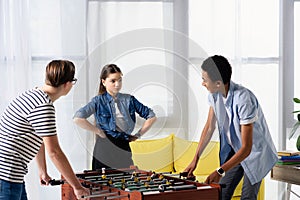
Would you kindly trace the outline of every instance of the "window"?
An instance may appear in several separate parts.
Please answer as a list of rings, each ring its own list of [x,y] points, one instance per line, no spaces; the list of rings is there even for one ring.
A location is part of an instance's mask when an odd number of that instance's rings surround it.
[[[254,92],[260,103],[265,114],[270,131],[275,144],[278,144],[278,108],[279,106],[278,99],[279,55],[279,1],[270,0],[262,1],[258,0],[228,1],[217,0],[207,1],[189,0],[190,15],[189,20],[189,32],[191,39],[195,41],[210,55],[221,54],[228,58],[233,68],[233,75],[232,80],[245,86]],[[270,176],[266,176],[266,199],[274,199],[274,192],[277,188],[277,183],[270,181]],[[203,106],[199,109],[201,113],[196,124],[202,124],[197,133],[200,135],[206,119],[205,114],[207,109]],[[199,100],[200,104],[207,104],[207,93],[203,92],[203,87],[201,92],[195,92]],[[201,79],[190,75],[195,86],[200,83]],[[201,59],[197,61],[200,66],[202,61]],[[199,139],[199,136],[194,137]]]
[[[294,47],[294,89],[294,97],[300,98],[300,57],[297,55],[300,55],[300,1],[296,1],[294,5]],[[295,106],[294,110],[300,110],[300,108],[298,104],[294,104]],[[296,116],[295,114],[295,118],[296,120]]]

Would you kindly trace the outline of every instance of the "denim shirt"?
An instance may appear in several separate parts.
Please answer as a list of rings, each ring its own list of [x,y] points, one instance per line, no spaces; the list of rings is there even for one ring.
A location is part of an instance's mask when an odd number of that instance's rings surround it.
[[[278,159],[276,150],[265,119],[264,115],[255,95],[249,90],[231,81],[230,86],[225,104],[221,93],[217,93],[209,94],[209,104],[213,107],[217,120],[220,137],[220,161],[221,165],[224,163],[230,152],[231,148],[236,152],[240,149],[242,144],[241,135],[241,125],[253,123],[253,140],[252,149],[250,155],[240,163],[242,166],[251,183],[254,184],[262,180],[273,167],[276,163]],[[226,108],[229,109],[229,127],[224,128],[224,117],[226,114]],[[223,130],[230,130],[230,135],[231,145],[228,144],[227,133]]]
[[[155,116],[155,114],[152,109],[149,108],[141,103],[133,96],[129,94],[118,93],[116,97],[116,101],[115,101],[109,93],[105,92],[104,94],[93,97],[91,101],[86,105],[78,110],[73,117],[82,118],[89,118],[93,113],[96,121],[96,126],[102,130],[107,134],[117,139],[121,139],[128,140],[130,135],[135,127],[136,119],[135,113],[138,113],[141,118],[147,119],[151,118]],[[116,113],[115,102],[118,101],[118,107],[122,115],[123,115],[128,128],[122,132],[118,132],[116,129]]]

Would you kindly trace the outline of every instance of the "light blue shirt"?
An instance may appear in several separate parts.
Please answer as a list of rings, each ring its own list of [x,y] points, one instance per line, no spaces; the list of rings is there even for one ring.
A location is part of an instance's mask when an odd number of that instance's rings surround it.
[[[230,86],[225,104],[221,93],[217,93],[209,94],[209,102],[213,109],[216,116],[220,137],[220,163],[223,164],[228,156],[231,150],[228,140],[227,130],[230,131],[231,148],[236,152],[240,149],[242,144],[241,135],[241,125],[253,123],[253,143],[251,153],[241,164],[251,183],[254,184],[262,180],[273,167],[276,163],[278,159],[277,152],[271,137],[264,115],[256,97],[251,91],[242,86],[231,81]],[[225,119],[227,115],[228,119]],[[229,112],[226,111],[227,108]]]

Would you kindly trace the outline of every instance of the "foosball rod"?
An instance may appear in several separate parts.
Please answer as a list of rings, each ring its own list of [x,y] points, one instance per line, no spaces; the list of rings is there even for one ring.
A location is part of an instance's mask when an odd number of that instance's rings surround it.
[[[108,200],[110,199],[114,199],[125,198],[127,197],[129,199],[130,199],[130,195],[128,194],[129,195],[125,195],[113,196],[103,198]]]
[[[119,195],[119,193],[117,192],[110,192],[108,193],[96,194],[84,195],[80,197],[83,199],[89,198],[100,197],[105,197],[113,195]]]
[[[105,199],[111,199],[126,198],[127,196],[128,200],[130,198],[129,194],[119,195],[119,193],[117,192],[112,192],[114,193],[98,194],[94,194],[83,196],[81,196],[81,199],[94,198],[103,197]]]
[[[169,190],[177,191],[182,190],[196,189],[198,188],[194,185],[185,185],[173,186],[159,185],[159,188],[158,186],[159,191],[163,192]]]

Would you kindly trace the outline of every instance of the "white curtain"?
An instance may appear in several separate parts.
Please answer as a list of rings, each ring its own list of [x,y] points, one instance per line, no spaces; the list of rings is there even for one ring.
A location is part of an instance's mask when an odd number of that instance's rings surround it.
[[[1,77],[0,82],[0,109],[1,114],[10,101],[20,93],[32,86],[31,59],[30,36],[30,30],[29,9],[28,0],[1,0],[0,3],[0,70]],[[37,190],[37,171],[35,170],[31,176],[25,180],[27,189],[29,194],[28,196],[33,199],[37,199],[38,195]]]
[[[78,71],[84,59],[85,45],[84,35],[85,31],[85,0],[50,0],[46,1],[32,0],[0,0],[0,72],[1,76],[0,83],[0,112],[2,113],[10,101],[20,93],[35,86],[41,86],[44,82],[44,76],[46,64],[53,59],[68,59],[74,62]],[[82,143],[86,144],[85,137],[78,138],[72,118],[74,112],[73,101],[73,90],[67,96],[61,98],[55,102],[57,130],[60,143],[75,172],[81,172],[89,167],[85,159],[86,157],[90,157],[85,150]],[[48,187],[40,186],[36,162],[32,161],[29,165],[29,171],[25,178],[25,183],[29,199],[34,200],[61,199],[60,186]],[[60,174],[47,155],[47,166],[49,175],[55,179],[60,179]]]
[[[0,65],[1,72],[0,87],[0,111],[2,112],[7,105],[7,102],[25,89],[31,85],[31,59],[29,33],[30,33],[29,28],[30,24],[29,19],[28,0],[1,0],[0,3]]]

